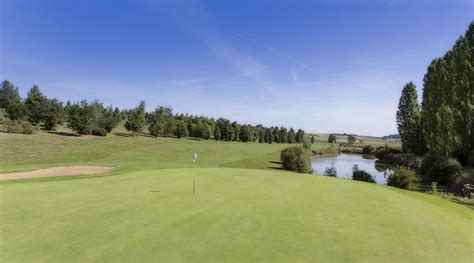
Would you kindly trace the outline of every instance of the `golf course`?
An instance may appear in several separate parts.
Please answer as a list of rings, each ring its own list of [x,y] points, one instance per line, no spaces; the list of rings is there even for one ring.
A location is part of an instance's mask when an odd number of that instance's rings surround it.
[[[0,262],[73,262],[96,261],[119,262],[141,261],[178,262],[184,261],[211,262],[339,261],[388,262],[470,262],[474,256],[473,235],[474,213],[472,209],[435,196],[357,181],[283,171],[278,168],[279,150],[287,145],[211,141],[137,136],[110,135],[105,137],[85,136],[77,137],[40,132],[33,135],[0,133],[0,173],[27,171],[49,167],[90,165],[113,167],[111,172],[93,175],[62,176],[0,181],[0,234]],[[192,152],[199,154],[193,169]],[[192,193],[193,181],[196,181],[196,195]],[[323,149],[327,144],[314,144],[316,148]]]
[[[150,262],[171,263],[327,263],[474,263],[474,25],[472,0],[283,1],[135,0],[118,1],[96,0],[0,0],[0,263]]]

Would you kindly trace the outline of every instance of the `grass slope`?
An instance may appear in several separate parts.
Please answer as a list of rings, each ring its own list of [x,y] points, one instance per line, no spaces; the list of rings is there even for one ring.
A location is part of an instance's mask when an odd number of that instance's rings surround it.
[[[269,162],[266,155],[270,153],[277,153],[273,161],[279,161],[279,150],[287,146],[280,144],[267,144],[232,142],[222,142],[186,139],[158,138],[153,138],[141,136],[133,137],[127,137],[111,135],[104,137],[88,136],[76,137],[56,135],[43,132],[37,134],[29,135],[0,133],[0,172],[20,171],[65,165],[103,165],[117,167],[119,172],[139,170],[143,169],[192,167],[191,159],[193,152],[197,152],[201,167],[218,167],[225,164],[239,161],[246,158],[257,159],[257,166],[261,169],[267,169],[275,165]]]
[[[227,262],[231,261],[286,262],[312,261],[417,262],[469,262],[474,257],[473,238],[473,213],[470,209],[432,196],[354,181],[276,171],[222,168],[197,169],[194,177],[191,169],[169,169],[145,170],[113,176],[64,181],[19,183],[0,185],[1,200],[0,229],[0,262],[7,262],[162,261]],[[192,182],[195,178],[197,182],[197,194],[192,196]]]

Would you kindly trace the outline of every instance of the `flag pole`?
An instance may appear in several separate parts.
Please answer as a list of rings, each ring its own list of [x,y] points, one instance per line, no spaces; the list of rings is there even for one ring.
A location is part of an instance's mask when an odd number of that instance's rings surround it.
[[[193,178],[193,195],[195,195],[195,187],[196,189],[195,180],[196,177],[195,172],[195,167],[197,160],[197,156],[196,152],[194,152],[192,160],[193,164],[193,176],[192,174]]]
[[[195,164],[193,161],[193,196],[195,193]]]

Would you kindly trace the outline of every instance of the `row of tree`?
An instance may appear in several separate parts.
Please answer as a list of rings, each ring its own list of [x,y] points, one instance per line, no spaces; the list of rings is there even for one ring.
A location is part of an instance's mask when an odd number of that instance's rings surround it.
[[[412,153],[420,156],[428,153],[436,155],[451,156],[457,159],[465,166],[470,159],[474,159],[474,22],[471,22],[466,33],[457,40],[452,48],[442,57],[433,60],[429,66],[423,80],[423,94],[421,106],[419,105],[417,91],[415,86],[411,81],[404,87],[400,98],[397,115],[397,124],[403,147],[403,152]]]
[[[224,118],[215,119],[202,116],[197,116],[185,114],[174,114],[171,107],[158,106],[154,111],[149,113],[145,112],[145,102],[142,101],[139,106],[126,112],[128,117],[125,123],[125,128],[130,131],[135,133],[139,133],[143,131],[144,127],[148,125],[148,130],[152,136],[170,137],[174,136],[179,138],[184,137],[192,137],[196,138],[221,140],[222,141],[232,141],[270,143],[302,143],[306,133],[300,128],[296,133],[293,128],[288,129],[283,127],[273,127],[267,128],[260,124],[255,126],[246,124],[242,125]]]
[[[174,114],[171,107],[158,106],[153,112],[146,112],[144,100],[136,108],[121,110],[117,107],[105,106],[97,100],[92,102],[87,101],[62,103],[59,99],[48,99],[37,86],[33,86],[28,92],[27,98],[23,100],[19,94],[18,88],[5,79],[2,83],[0,94],[0,108],[5,108],[6,116],[12,120],[28,121],[35,125],[42,124],[44,129],[49,130],[55,129],[57,125],[65,124],[79,134],[105,135],[113,130],[121,121],[125,121],[124,126],[127,130],[136,134],[142,133],[146,127],[152,136],[169,137],[189,137],[227,141],[257,142],[264,143],[302,143],[306,136],[304,131],[300,129],[296,131],[292,128],[288,129],[284,127],[265,127],[261,125],[252,126],[247,124],[243,125],[223,118],[215,119],[203,116],[197,116],[186,114]]]

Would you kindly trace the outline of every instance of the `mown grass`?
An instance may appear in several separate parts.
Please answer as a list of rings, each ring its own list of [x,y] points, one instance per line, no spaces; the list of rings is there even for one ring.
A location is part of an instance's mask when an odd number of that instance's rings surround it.
[[[0,172],[20,171],[64,165],[104,165],[117,167],[119,171],[130,171],[144,169],[183,168],[192,166],[191,159],[193,152],[197,152],[199,159],[199,166],[204,167],[216,167],[248,158],[258,158],[258,169],[268,169],[274,166],[265,156],[270,153],[274,153],[287,146],[283,144],[267,144],[232,142],[222,142],[187,139],[155,138],[142,136],[128,137],[109,135],[105,137],[90,136],[74,137],[40,132],[38,134],[30,135],[0,133]]]
[[[244,261],[273,262],[335,261],[344,262],[469,262],[474,256],[474,244],[472,232],[474,213],[471,209],[438,197],[348,180],[297,174],[278,170],[279,150],[288,145],[205,141],[164,138],[110,136],[104,137],[71,137],[41,132],[34,135],[25,135],[0,133],[0,171],[28,170],[61,165],[110,165],[118,168],[110,174],[4,181],[0,185],[0,262],[82,262],[86,261],[119,262],[182,261],[205,262],[240,262]],[[199,158],[196,169],[192,169],[191,155],[197,151]],[[324,151],[328,144],[312,145],[315,151]],[[192,181],[197,181],[197,195],[192,195]]]
[[[2,207],[0,216],[1,246],[0,262],[75,262],[94,261],[117,262],[177,262],[315,262],[346,261],[383,262],[470,262],[474,253],[472,231],[473,213],[470,209],[432,196],[347,180],[298,174],[274,170],[270,171],[243,169],[212,168],[198,169],[193,176],[193,169],[166,169],[144,170],[113,176],[80,180],[0,185]],[[197,195],[192,194],[192,180],[197,181]]]

